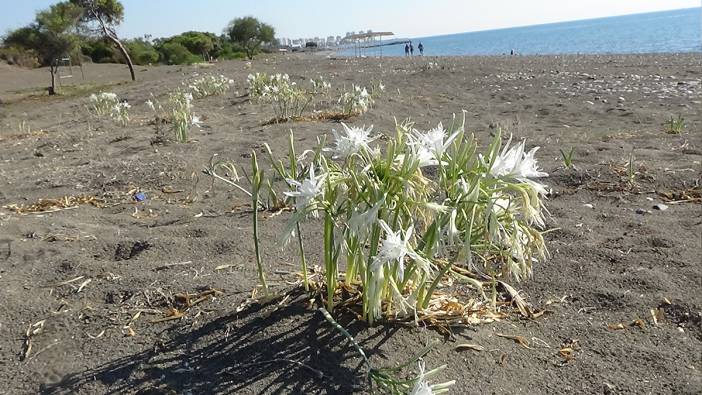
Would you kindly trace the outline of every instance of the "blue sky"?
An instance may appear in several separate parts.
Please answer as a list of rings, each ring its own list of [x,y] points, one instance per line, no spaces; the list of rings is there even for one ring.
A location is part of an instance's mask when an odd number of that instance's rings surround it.
[[[235,17],[252,15],[274,26],[278,36],[291,38],[336,35],[343,35],[348,31],[367,30],[384,31],[389,30],[403,37],[418,37],[591,18],[701,6],[701,0],[492,0],[488,1],[470,0],[355,0],[351,1],[313,0],[121,0],[125,7],[125,21],[118,30],[123,37],[136,37],[150,34],[154,37],[165,37],[189,30],[210,31],[219,34],[229,21]],[[0,34],[32,22],[35,12],[57,2],[49,0],[0,0]]]

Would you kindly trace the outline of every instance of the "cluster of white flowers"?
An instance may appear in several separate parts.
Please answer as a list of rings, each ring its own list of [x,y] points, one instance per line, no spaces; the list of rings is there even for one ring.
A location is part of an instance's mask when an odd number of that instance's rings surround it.
[[[101,92],[99,93],[90,95],[91,108],[94,113],[99,116],[108,116],[114,120],[124,125],[129,121],[128,109],[132,107],[124,100],[120,100],[116,94],[111,92]]]
[[[344,92],[339,101],[342,107],[342,111],[346,114],[361,114],[367,112],[374,103],[374,98],[365,87],[362,87],[354,84],[349,92]]]
[[[549,191],[546,186],[532,179],[537,178],[547,177],[548,174],[539,170],[535,155],[539,147],[532,148],[529,152],[525,152],[525,147],[526,141],[522,141],[514,146],[510,147],[512,139],[511,136],[502,151],[495,159],[490,167],[490,174],[495,177],[515,180],[529,184],[532,187],[541,195],[547,195]]]
[[[287,179],[288,183],[297,189],[294,191],[283,193],[287,196],[295,199],[296,209],[301,212],[311,211],[312,216],[317,217],[317,212],[313,207],[316,199],[322,195],[326,173],[315,177],[314,167],[312,166],[309,170],[309,177],[300,182],[293,179]]]
[[[370,95],[375,99],[379,97],[385,90],[385,85],[381,82],[383,81],[378,81],[372,80],[370,86]]]
[[[175,134],[176,140],[180,142],[186,142],[188,133],[191,126],[200,126],[201,124],[200,118],[194,115],[192,111],[193,107],[193,95],[191,92],[179,89],[170,94],[169,99],[170,106],[168,115],[173,126]]]
[[[457,131],[447,138],[447,132],[444,128],[441,121],[438,126],[426,132],[422,132],[415,129],[408,130],[408,139],[407,143],[409,146],[410,159],[403,155],[398,157],[401,160],[412,159],[418,161],[419,167],[434,166],[439,164],[442,159],[444,154],[450,145],[458,135],[460,131]]]
[[[285,97],[293,93],[296,83],[294,82],[290,83],[290,78],[288,74],[283,74],[279,73],[269,76],[264,73],[257,73],[253,74],[248,74],[247,81],[249,85],[249,94],[252,100],[259,101],[263,100],[276,101],[284,100]]]
[[[336,159],[340,158],[345,159],[352,155],[366,150],[370,150],[369,144],[380,136],[372,137],[370,135],[373,127],[372,126],[366,129],[365,127],[348,127],[345,123],[341,123],[343,129],[343,133],[338,133],[334,128],[332,131],[335,141],[335,146],[330,148],[324,148],[325,151],[333,152],[333,157]]]
[[[319,76],[319,77],[315,79],[311,79],[310,82],[312,86],[312,89],[313,93],[318,94],[327,94],[331,88],[331,83],[327,82],[329,81],[324,80],[322,76]]]
[[[198,98],[202,98],[215,95],[220,95],[226,93],[234,83],[234,80],[228,78],[223,75],[216,76],[212,75],[206,75],[190,82],[188,86],[189,89],[194,96]]]
[[[329,259],[339,255],[338,248],[346,249],[348,279],[364,272],[364,315],[371,321],[379,317],[386,309],[405,314],[407,306],[414,310],[423,303],[414,293],[405,294],[404,285],[410,281],[413,287],[424,287],[437,271],[431,260],[437,256],[461,256],[462,262],[475,266],[472,255],[502,257],[497,260],[479,260],[484,267],[470,266],[479,270],[519,280],[530,276],[532,264],[546,255],[540,230],[545,226],[542,202],[549,188],[535,179],[547,176],[538,166],[535,156],[538,147],[526,152],[524,142],[511,146],[509,141],[502,149],[501,136],[497,134],[484,157],[477,154],[477,141],[454,122],[447,130],[442,123],[427,131],[419,131],[408,122],[397,125],[396,135],[388,140],[384,154],[378,144],[372,147],[372,128],[343,125],[341,131],[333,130],[334,141],[322,150],[331,153],[331,159],[319,154],[309,166],[309,174],[298,180],[288,175],[301,173],[296,168],[287,172],[277,169],[294,190],[284,194],[294,201],[297,214],[288,229],[292,231],[304,217],[324,214],[326,227],[347,224],[329,233],[342,240],[325,239],[325,256]],[[426,166],[436,166],[436,178],[428,178],[421,169]],[[337,270],[335,263],[326,270]]]
[[[255,74],[250,74],[247,79],[249,86],[249,95],[252,101],[270,103],[273,107],[277,119],[288,119],[296,117],[301,117],[303,113],[307,108],[316,93],[308,91],[297,85],[296,82],[291,82],[288,74],[274,74],[269,76],[264,73],[257,73]]]
[[[247,78],[248,88],[249,95],[251,99],[255,101],[264,96],[266,92],[266,88],[268,84],[268,76],[264,73],[256,73],[254,74],[249,74]]]

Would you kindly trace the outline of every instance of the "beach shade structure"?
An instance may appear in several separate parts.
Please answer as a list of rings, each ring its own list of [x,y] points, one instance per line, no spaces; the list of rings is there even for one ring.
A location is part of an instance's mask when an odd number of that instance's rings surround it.
[[[348,45],[353,48],[355,57],[367,56],[368,49],[377,49],[377,54],[382,57],[383,37],[389,37],[394,36],[394,32],[379,32],[367,31],[369,32],[347,35],[341,42]]]

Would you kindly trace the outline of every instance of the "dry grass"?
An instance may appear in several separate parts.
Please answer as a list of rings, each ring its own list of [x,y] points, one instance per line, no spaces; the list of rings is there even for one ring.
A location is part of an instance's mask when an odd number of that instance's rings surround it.
[[[264,123],[263,126],[291,122],[304,122],[327,121],[334,121],[338,122],[350,119],[358,115],[359,114],[353,113],[348,113],[332,111],[325,111],[321,112],[318,112],[311,115],[302,116],[298,117],[282,118],[274,118]]]
[[[29,131],[29,132],[13,134],[2,137],[0,135],[0,142],[20,140],[33,137],[38,137],[43,136],[48,134],[49,132],[45,130],[38,130],[34,131]]]
[[[91,205],[100,208],[105,207],[105,202],[101,199],[94,196],[84,195],[80,195],[76,196],[67,196],[57,199],[39,199],[37,202],[27,205],[10,204],[2,207],[11,210],[18,214],[46,213],[72,209],[74,209],[82,205]]]

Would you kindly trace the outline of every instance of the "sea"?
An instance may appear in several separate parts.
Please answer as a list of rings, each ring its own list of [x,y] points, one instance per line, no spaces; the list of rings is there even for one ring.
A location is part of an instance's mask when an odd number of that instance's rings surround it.
[[[529,26],[428,37],[391,39],[383,42],[384,46],[363,49],[361,54],[371,56],[393,56],[404,56],[404,41],[411,40],[415,48],[414,54],[418,55],[417,45],[422,42],[425,56],[499,55],[514,52],[521,55],[586,54],[668,53],[702,52],[702,7],[669,11],[629,15]],[[353,56],[358,53],[351,49],[345,49],[340,55]]]

